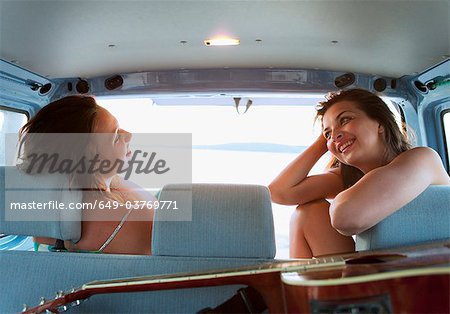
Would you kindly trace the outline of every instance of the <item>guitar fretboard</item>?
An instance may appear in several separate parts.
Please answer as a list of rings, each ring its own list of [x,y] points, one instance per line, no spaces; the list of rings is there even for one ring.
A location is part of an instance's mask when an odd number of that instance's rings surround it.
[[[341,266],[345,264],[344,257],[335,256],[321,258],[267,263],[257,265],[217,270],[214,270],[198,273],[193,272],[176,274],[135,277],[89,282],[82,286],[83,290],[103,288],[107,288],[125,286],[133,286],[154,284],[187,281],[224,278],[231,277],[254,275],[275,272],[281,272],[304,271],[326,266]]]

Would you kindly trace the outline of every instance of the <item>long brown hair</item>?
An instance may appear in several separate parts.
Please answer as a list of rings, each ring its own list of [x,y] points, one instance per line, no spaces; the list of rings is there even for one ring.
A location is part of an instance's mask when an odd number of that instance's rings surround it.
[[[411,148],[406,132],[406,125],[400,128],[393,113],[382,99],[376,95],[366,90],[360,89],[351,89],[335,93],[329,94],[326,101],[320,102],[316,108],[317,110],[316,119],[322,120],[325,113],[330,107],[339,102],[344,101],[348,101],[352,102],[370,118],[378,122],[385,129],[384,136],[386,146],[385,157],[392,155],[396,156],[405,151]],[[339,162],[335,156],[330,163],[331,167],[340,168],[344,183],[345,188],[350,187],[365,175],[362,171],[355,167]]]
[[[68,96],[52,102],[45,106],[21,128],[20,132],[21,136],[27,133],[92,133],[96,122],[96,116],[100,108],[92,96],[76,95],[74,96]]]
[[[58,153],[62,159],[79,160],[87,152],[89,144],[89,136],[78,137],[76,141],[72,141],[69,133],[79,134],[80,133],[93,133],[97,120],[97,114],[101,108],[92,96],[86,96],[68,96],[50,103],[38,111],[36,115],[27,122],[19,131],[19,144],[17,158],[17,167],[22,170],[32,174],[30,164],[32,162],[30,156],[44,154],[50,155],[54,153]],[[78,175],[74,172],[69,175],[70,185],[74,184],[86,187],[84,180],[93,180],[85,176]],[[57,136],[57,134],[69,134],[66,136]],[[46,167],[43,171],[49,171]]]

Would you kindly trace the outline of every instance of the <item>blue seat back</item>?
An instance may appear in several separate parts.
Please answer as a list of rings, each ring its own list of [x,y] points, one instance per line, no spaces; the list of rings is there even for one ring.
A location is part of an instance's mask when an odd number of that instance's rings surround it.
[[[155,256],[189,256],[263,258],[274,258],[276,252],[273,219],[270,196],[267,187],[254,185],[222,184],[174,184],[165,186],[161,192],[160,201],[176,201],[178,207],[186,212],[182,217],[184,221],[178,221],[173,210],[156,210],[153,231],[152,251]],[[191,216],[188,215],[191,208]]]
[[[361,233],[356,236],[356,249],[360,251],[412,245],[425,242],[448,239],[450,238],[450,186],[431,186],[409,203],[371,228]]]

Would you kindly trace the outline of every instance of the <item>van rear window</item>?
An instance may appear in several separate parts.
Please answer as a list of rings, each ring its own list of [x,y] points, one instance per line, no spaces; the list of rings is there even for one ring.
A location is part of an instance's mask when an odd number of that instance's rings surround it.
[[[268,185],[279,173],[321,134],[321,123],[314,124],[315,104],[322,99],[311,96],[307,98],[291,99],[286,94],[286,98],[254,99],[247,110],[248,99],[244,98],[240,99],[239,111],[235,109],[233,98],[227,103],[214,104],[214,100],[200,99],[181,100],[179,105],[175,99],[161,104],[159,99],[141,98],[124,99],[124,98],[109,99],[98,97],[97,102],[111,112],[118,120],[120,127],[132,133],[192,133],[192,183],[234,183]],[[273,203],[273,209],[277,247],[277,258],[289,258],[288,240],[289,234],[288,228],[291,215],[296,206],[285,206]],[[311,175],[323,172],[331,157],[326,153],[311,171]]]

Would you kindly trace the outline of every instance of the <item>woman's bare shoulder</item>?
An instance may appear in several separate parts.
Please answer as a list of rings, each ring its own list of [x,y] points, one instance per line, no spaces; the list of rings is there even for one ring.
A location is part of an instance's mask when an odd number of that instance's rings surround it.
[[[408,150],[402,153],[395,157],[393,161],[405,163],[406,162],[426,161],[439,164],[442,164],[440,157],[436,151],[431,148],[427,147],[415,147],[413,148]]]
[[[415,147],[413,148],[401,153],[392,160],[391,164],[395,164],[404,165],[411,163],[417,166],[421,166],[415,163],[419,162],[431,162],[431,165],[435,166],[437,164],[442,164],[439,155],[432,149],[428,147]],[[428,165],[421,165],[426,167]]]
[[[429,147],[423,146],[417,146],[406,151],[401,154],[412,155],[432,156],[439,156],[435,150]]]
[[[450,178],[445,170],[441,159],[438,153],[434,149],[427,147],[416,147],[402,153],[395,158],[392,163],[395,166],[403,166],[408,167],[412,171],[425,171],[433,175],[434,179],[432,184],[445,185],[450,184]]]

